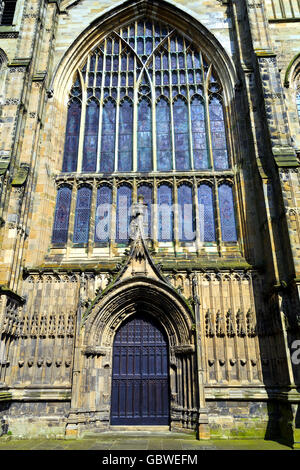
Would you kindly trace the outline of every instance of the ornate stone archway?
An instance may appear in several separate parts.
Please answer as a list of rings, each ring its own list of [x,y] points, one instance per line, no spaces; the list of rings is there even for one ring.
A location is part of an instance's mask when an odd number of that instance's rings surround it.
[[[163,277],[152,261],[142,237],[137,237],[133,243],[131,252],[122,270],[106,291],[98,295],[91,306],[85,313],[77,332],[77,341],[72,389],[72,404],[66,432],[81,432],[87,429],[102,428],[110,428],[113,344],[115,333],[125,320],[142,309],[148,315],[152,317],[160,324],[166,335],[169,344],[170,412],[171,428],[183,427],[194,428],[197,421],[198,395],[193,312],[185,300]]]

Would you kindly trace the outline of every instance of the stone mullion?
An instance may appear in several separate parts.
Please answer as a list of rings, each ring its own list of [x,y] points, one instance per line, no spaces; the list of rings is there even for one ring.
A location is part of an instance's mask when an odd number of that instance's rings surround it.
[[[96,218],[97,202],[97,187],[95,177],[93,181],[92,192],[90,211],[90,222],[89,226],[88,247],[88,257],[92,256],[93,251],[94,247],[95,222]]]
[[[75,219],[75,214],[77,197],[78,187],[78,183],[74,182],[72,186],[71,202],[70,207],[69,223],[67,240],[66,249],[66,258],[68,258],[71,249],[73,245],[73,238]]]

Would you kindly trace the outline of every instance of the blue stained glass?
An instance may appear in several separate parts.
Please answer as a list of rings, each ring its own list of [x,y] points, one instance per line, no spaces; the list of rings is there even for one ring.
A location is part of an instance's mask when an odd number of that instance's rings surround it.
[[[132,151],[133,115],[133,109],[132,105],[129,101],[125,100],[120,106],[119,127],[119,137],[118,160],[118,171],[132,171]]]
[[[62,172],[73,172],[77,170],[78,147],[79,141],[80,124],[81,114],[81,102],[73,100],[69,106],[67,120],[64,153],[63,168]]]
[[[155,58],[155,68],[157,69],[161,69],[161,59],[160,55],[156,55]]]
[[[119,56],[115,56],[113,59],[113,69],[114,71],[118,71],[119,67]]]
[[[106,73],[105,76],[105,86],[110,86],[110,73]]]
[[[222,170],[228,168],[228,158],[226,138],[224,122],[224,117],[222,104],[217,98],[213,98],[209,105],[210,120],[210,124],[212,144],[212,148],[214,164],[215,169]]]
[[[146,41],[146,54],[150,55],[152,51],[153,47],[153,43],[152,38],[147,38]]]
[[[180,98],[174,102],[173,107],[174,131],[175,148],[175,152],[176,170],[190,170],[189,140],[188,117],[188,111],[186,102]]]
[[[118,54],[119,52],[119,43],[118,39],[115,39],[114,44],[114,54]]]
[[[72,192],[70,188],[66,187],[63,187],[58,190],[56,202],[56,207],[54,221],[52,237],[52,243],[67,243],[68,229],[69,219],[71,199],[71,194]]]
[[[138,156],[138,171],[152,171],[152,127],[151,106],[148,100],[143,98],[140,102],[138,106],[138,113],[137,134]]]
[[[111,58],[110,56],[106,56],[106,66],[105,70],[108,71],[112,70],[111,69]]]
[[[192,188],[189,186],[184,184],[178,187],[178,221],[179,237],[179,241],[193,241],[195,238],[194,215],[193,207],[192,192]]]
[[[171,67],[172,69],[176,69],[177,67],[177,58],[176,54],[171,54]]]
[[[189,68],[193,68],[192,57],[192,53],[190,52],[186,54],[187,60],[187,67]]]
[[[209,185],[201,184],[198,188],[198,196],[199,218],[199,226],[200,240],[203,242],[211,242],[215,241],[215,220],[214,216],[213,195],[212,189]]]
[[[116,114],[116,107],[114,103],[110,100],[105,103],[103,107],[102,130],[101,150],[100,161],[100,172],[114,172],[115,148],[115,136]]]
[[[88,84],[90,87],[93,87],[94,79],[94,73],[90,72],[92,73],[89,73],[89,77]]]
[[[236,226],[234,210],[234,206],[232,189],[228,184],[223,184],[218,187],[220,215],[221,223],[222,240],[226,242],[236,242],[237,240]]]
[[[94,101],[90,101],[87,107],[86,111],[85,134],[84,138],[83,155],[82,171],[90,172],[96,170],[97,153],[98,136],[99,114],[99,108],[98,104]]]
[[[151,228],[152,216],[151,212],[152,208],[152,190],[151,186],[143,185],[138,188],[137,195],[139,196],[143,196],[143,201],[147,206],[147,208],[145,208],[144,217],[144,223],[147,224],[147,228],[144,233],[146,238],[151,237]]]
[[[91,199],[92,190],[87,187],[82,187],[78,190],[75,214],[74,232],[73,239],[73,243],[87,243],[89,234],[90,211]]]
[[[98,59],[97,71],[102,72],[103,68],[103,57],[104,56],[100,55],[99,54]]]
[[[205,114],[205,110],[204,105],[200,98],[196,96],[193,100],[191,104],[191,114],[192,136],[193,147],[194,161],[194,167],[196,170],[200,169],[204,169],[208,168],[208,161],[207,144],[206,137]]]
[[[158,187],[157,193],[158,213],[158,241],[173,241],[173,206],[172,208],[173,201],[172,192],[172,188],[166,185],[162,185]]]
[[[98,188],[97,195],[96,213],[95,220],[95,242],[105,242],[109,241],[110,237],[111,215],[112,191],[110,187],[106,186],[101,186],[103,187]]]
[[[169,65],[168,55],[165,53],[164,53],[162,58],[163,62],[163,67],[164,69],[168,69]]]
[[[112,40],[110,39],[108,39],[106,45],[106,50],[107,54],[111,54],[112,52]]]
[[[168,171],[172,169],[172,149],[170,127],[170,105],[166,100],[162,99],[156,104],[156,124],[157,146],[157,167],[159,171]]]
[[[132,192],[131,188],[125,185],[121,185],[117,191],[117,199],[116,222],[116,243],[123,243],[128,242],[129,238],[130,213],[132,196]]]

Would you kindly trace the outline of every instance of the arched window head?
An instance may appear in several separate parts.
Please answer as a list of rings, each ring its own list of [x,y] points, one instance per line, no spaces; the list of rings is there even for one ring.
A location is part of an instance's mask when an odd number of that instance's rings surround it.
[[[197,170],[223,170],[229,168],[222,86],[212,65],[202,52],[200,47],[169,25],[148,19],[135,21],[112,32],[91,51],[78,73],[79,79],[71,89],[67,123],[63,171],[72,171],[97,173],[171,171],[183,172]],[[83,87],[82,93],[79,82]]]

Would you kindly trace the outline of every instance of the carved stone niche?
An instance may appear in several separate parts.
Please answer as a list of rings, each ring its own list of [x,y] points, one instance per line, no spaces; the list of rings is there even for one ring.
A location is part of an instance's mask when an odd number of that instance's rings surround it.
[[[98,346],[86,346],[86,347],[82,352],[84,355],[89,356],[106,356],[108,352],[107,348],[102,347]]]
[[[185,344],[187,345],[182,345],[174,346],[173,345],[172,350],[175,355],[184,355],[193,354],[195,351],[195,346],[191,344]]]

